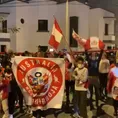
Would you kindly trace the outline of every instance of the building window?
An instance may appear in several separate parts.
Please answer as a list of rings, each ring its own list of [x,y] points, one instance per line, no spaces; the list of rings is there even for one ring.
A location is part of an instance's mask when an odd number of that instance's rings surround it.
[[[25,22],[23,18],[20,19],[22,25],[23,23],[24,25],[24,21]]]
[[[38,20],[38,32],[47,32],[48,30],[48,20]]]
[[[78,45],[76,40],[74,38],[73,40],[72,34],[74,28],[75,32],[79,33],[78,32],[78,30],[79,18],[77,16],[73,16],[71,17],[70,18],[70,47],[75,47],[75,49]]]
[[[107,49],[110,50],[113,48],[111,46],[107,46]]]
[[[105,35],[108,35],[109,29],[109,24],[105,24]]]
[[[7,20],[3,20],[5,21],[2,21],[2,32],[7,33]]]
[[[6,45],[1,45],[1,52],[6,52]]]

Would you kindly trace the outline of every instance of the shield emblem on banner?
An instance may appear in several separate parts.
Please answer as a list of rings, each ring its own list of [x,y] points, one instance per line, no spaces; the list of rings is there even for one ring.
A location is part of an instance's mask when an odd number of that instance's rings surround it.
[[[33,106],[45,106],[47,104],[57,95],[61,88],[63,84],[63,76],[59,65],[53,61],[43,58],[26,58],[21,61],[20,62],[17,67],[17,71],[16,76],[17,76],[17,80],[21,87],[24,88],[29,95],[32,96],[33,100]]]

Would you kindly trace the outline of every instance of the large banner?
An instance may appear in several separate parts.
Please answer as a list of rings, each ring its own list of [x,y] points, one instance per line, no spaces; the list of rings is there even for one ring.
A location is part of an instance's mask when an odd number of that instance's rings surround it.
[[[34,110],[39,109],[57,108],[61,108],[63,99],[64,90],[65,70],[65,66],[64,59],[56,58],[46,58],[30,57],[32,58],[19,56],[14,58],[12,66],[13,72],[15,76],[16,80],[22,91],[25,98],[26,102],[31,102],[28,104],[31,104]]]

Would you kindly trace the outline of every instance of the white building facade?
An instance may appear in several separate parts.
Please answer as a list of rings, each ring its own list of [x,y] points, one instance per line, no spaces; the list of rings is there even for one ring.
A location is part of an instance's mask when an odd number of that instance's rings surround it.
[[[105,10],[98,8],[94,8],[96,9],[92,9],[91,8],[90,13],[89,22],[90,20],[89,24],[90,22],[89,28],[89,32],[90,36],[96,36],[100,38],[102,40],[103,40],[106,45],[106,48],[111,46],[111,48],[115,47],[115,34],[114,30],[115,24],[115,15],[112,13]]]
[[[48,2],[44,0],[45,1],[42,1],[38,2],[34,0],[32,3],[26,3],[18,1],[14,1],[0,6],[0,12],[4,13],[8,13],[6,17],[5,18],[7,21],[7,27],[10,28],[14,27],[19,28],[20,28],[20,32],[14,33],[10,32],[10,41],[5,43],[4,39],[2,42],[0,41],[1,46],[3,44],[2,43],[7,46],[7,49],[11,48],[12,49],[17,52],[23,52],[26,50],[33,52],[37,51],[37,46],[40,45],[44,46],[48,46],[48,42],[51,34],[53,22],[54,20],[53,16],[55,16],[65,36],[66,30],[66,5],[65,3],[61,4],[56,4],[56,2],[51,2],[53,1]],[[76,17],[78,20],[78,30],[77,30],[80,36],[87,39],[88,37],[92,36],[96,36],[100,37],[101,40],[111,39],[110,36],[113,35],[114,37],[114,14],[104,10],[100,9],[90,9],[89,6],[83,4],[78,2],[69,2],[69,21],[70,23],[70,17]],[[109,36],[104,35],[105,24],[109,24],[109,30],[108,34]],[[65,47],[64,41],[61,45],[60,49]],[[116,39],[112,36],[112,40]],[[70,36],[68,40],[69,42],[70,40]],[[69,23],[69,28],[70,28],[70,24]]]

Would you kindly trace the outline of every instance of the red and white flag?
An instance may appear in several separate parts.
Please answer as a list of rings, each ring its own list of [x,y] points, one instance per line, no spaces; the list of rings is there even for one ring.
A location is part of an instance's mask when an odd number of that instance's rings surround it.
[[[62,39],[63,35],[61,30],[55,18],[54,22],[51,36],[49,41],[49,45],[51,45],[54,49],[58,50],[57,49]]]
[[[82,38],[73,30],[73,31],[72,35],[75,40],[87,50],[92,49],[104,49],[105,45],[98,37],[91,37],[88,39],[87,40]]]
[[[105,45],[98,37],[89,37],[91,38],[87,39],[86,43],[84,47],[86,47],[84,48],[88,50],[91,49],[104,49]]]
[[[64,88],[65,74],[64,76],[65,70],[65,64],[64,59],[48,58],[25,57],[19,56],[20,57],[15,57],[12,66],[13,72],[15,76],[17,82],[22,92],[27,103],[31,105],[33,110],[41,109],[56,108],[61,108],[62,106],[63,97],[64,93]]]
[[[85,45],[86,41],[86,39],[81,38],[73,29],[72,37],[73,35],[73,37],[78,43],[79,44],[83,46]]]

